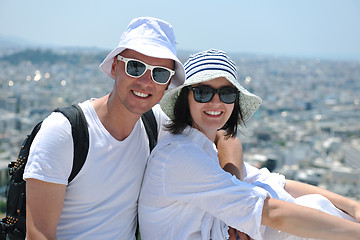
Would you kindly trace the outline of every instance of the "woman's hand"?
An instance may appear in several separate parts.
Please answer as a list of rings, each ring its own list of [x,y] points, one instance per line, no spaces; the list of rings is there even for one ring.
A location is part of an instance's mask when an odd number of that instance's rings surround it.
[[[243,180],[244,174],[244,169],[243,154],[242,145],[241,141],[237,138],[227,137],[225,135],[225,131],[220,129],[217,133],[215,141],[218,151],[219,163],[222,168],[226,171],[237,177],[239,180]]]

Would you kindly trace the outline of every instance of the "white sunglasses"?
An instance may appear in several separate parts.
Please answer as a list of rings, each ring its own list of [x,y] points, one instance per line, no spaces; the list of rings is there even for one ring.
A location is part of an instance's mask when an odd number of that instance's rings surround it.
[[[155,83],[163,85],[168,83],[170,79],[175,73],[175,71],[165,67],[159,66],[153,66],[136,59],[126,58],[118,54],[117,59],[123,61],[125,64],[125,71],[128,76],[138,78],[145,74],[145,73],[149,68],[150,70],[152,79]]]

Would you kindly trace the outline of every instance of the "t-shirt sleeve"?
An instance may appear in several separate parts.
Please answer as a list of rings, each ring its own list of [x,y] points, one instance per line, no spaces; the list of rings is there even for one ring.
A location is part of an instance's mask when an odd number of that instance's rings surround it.
[[[25,167],[23,178],[26,179],[31,178],[48,182],[67,185],[69,176],[72,168],[73,150],[73,143],[70,123],[65,116],[60,113],[53,113],[45,119],[31,146],[28,161]]]
[[[226,172],[220,167],[217,159],[206,154],[196,146],[189,144],[170,152],[163,151],[161,156],[172,160],[163,164],[163,177],[164,187],[163,191],[168,198],[187,203],[199,208],[208,213],[221,220],[228,225],[233,227],[248,234],[254,238],[261,238],[260,231],[261,217],[264,200],[269,194],[263,189],[247,183],[240,181],[230,174]]]

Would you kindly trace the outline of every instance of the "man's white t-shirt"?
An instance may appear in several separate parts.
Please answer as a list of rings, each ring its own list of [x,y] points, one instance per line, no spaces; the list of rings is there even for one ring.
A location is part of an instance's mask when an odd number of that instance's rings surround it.
[[[90,100],[80,104],[87,120],[89,132],[89,149],[86,161],[81,170],[71,183],[67,186],[63,210],[58,224],[57,233],[57,239],[110,239],[135,239],[137,204],[138,197],[147,159],[149,154],[149,143],[145,128],[141,120],[137,122],[131,134],[124,141],[119,141],[112,137],[100,122]],[[73,162],[73,143],[70,122],[60,113],[53,113],[45,119],[40,130],[36,136],[30,150],[29,160],[25,168],[24,179],[31,178],[53,183],[67,185]],[[164,134],[162,124],[168,119],[157,104],[153,109],[158,126],[159,136]]]

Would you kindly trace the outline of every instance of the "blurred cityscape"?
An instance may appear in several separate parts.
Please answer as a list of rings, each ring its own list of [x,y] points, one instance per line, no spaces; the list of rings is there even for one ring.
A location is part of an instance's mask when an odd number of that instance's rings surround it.
[[[320,59],[305,59],[228,53],[238,66],[239,80],[243,86],[263,99],[263,104],[245,127],[240,129],[239,137],[243,143],[244,153],[244,160],[259,167],[265,167],[274,172],[282,173],[289,179],[293,179],[319,186],[360,201],[360,61],[340,61]],[[22,141],[36,123],[44,119],[53,109],[105,95],[111,90],[113,82],[100,71],[98,66],[109,51],[94,49],[24,49],[20,50],[0,49],[0,166],[1,170],[0,179],[1,187],[6,183],[8,162],[16,159]],[[179,55],[183,63],[188,57],[190,52],[180,51]]]

